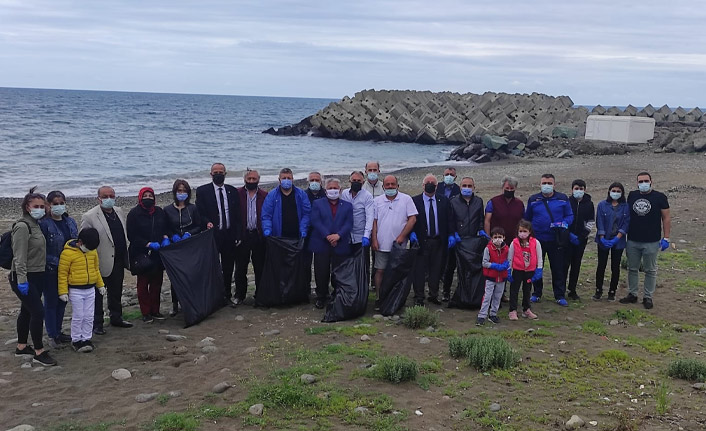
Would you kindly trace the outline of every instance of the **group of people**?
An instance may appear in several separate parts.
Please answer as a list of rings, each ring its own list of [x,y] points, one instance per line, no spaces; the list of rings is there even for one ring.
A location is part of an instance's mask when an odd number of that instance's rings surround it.
[[[457,258],[454,248],[467,238],[485,238],[489,241],[476,262],[481,267],[486,286],[477,323],[498,322],[497,312],[509,281],[509,320],[518,320],[517,304],[522,286],[522,317],[537,318],[530,308],[543,297],[543,263],[547,257],[551,266],[553,294],[557,305],[568,306],[567,299],[578,300],[577,286],[584,249],[595,226],[598,255],[594,300],[602,300],[604,274],[610,256],[611,274],[607,300],[615,300],[623,250],[627,250],[629,294],[620,303],[638,302],[638,268],[645,270],[643,306],[651,309],[656,282],[656,254],[669,246],[670,220],[667,196],[652,189],[652,177],[645,171],[637,175],[637,189],[627,195],[621,183],[610,184],[606,199],[599,202],[597,212],[583,180],[573,180],[570,196],[556,191],[554,175],[542,174],[539,193],[531,195],[526,205],[514,195],[519,181],[510,175],[502,179],[501,193],[483,204],[472,177],[457,178],[454,166],[445,169],[441,184],[432,173],[424,176],[420,194],[413,196],[400,192],[396,176],[380,174],[380,162],[370,161],[363,171],[351,172],[346,188],[341,178],[323,178],[319,172],[310,172],[306,189],[295,187],[292,170],[285,168],[279,172],[278,185],[268,192],[260,188],[258,171],[247,169],[240,189],[226,184],[227,169],[221,162],[211,165],[211,182],[196,188],[194,204],[191,186],[184,180],[175,180],[172,190],[173,203],[161,208],[157,206],[153,188],[145,187],[138,192],[137,203],[127,214],[115,204],[115,191],[110,185],[98,188],[97,205],[82,216],[80,226],[67,212],[65,194],[55,190],[46,196],[31,191],[22,201],[22,217],[13,225],[11,233],[12,261],[9,283],[22,304],[17,321],[18,342],[15,355],[32,355],[35,362],[48,366],[57,364],[42,344],[44,324],[52,347],[69,342],[79,352],[93,351],[92,334],[105,335],[103,302],[106,297],[110,326],[129,329],[133,324],[123,319],[121,298],[126,268],[135,276],[139,304],[144,324],[166,318],[159,310],[164,268],[159,258],[160,249],[212,228],[223,274],[223,303],[235,308],[246,299],[248,266],[252,263],[257,294],[265,265],[268,236],[302,240],[305,278],[310,284],[312,262],[316,291],[315,308],[324,308],[331,295],[332,273],[339,264],[361,249],[374,287],[379,293],[392,248],[413,244],[418,251],[411,275],[415,305],[449,301]],[[61,332],[65,306],[72,303],[71,335]],[[172,317],[180,312],[178,294],[172,290]],[[30,333],[34,347],[27,343]]]

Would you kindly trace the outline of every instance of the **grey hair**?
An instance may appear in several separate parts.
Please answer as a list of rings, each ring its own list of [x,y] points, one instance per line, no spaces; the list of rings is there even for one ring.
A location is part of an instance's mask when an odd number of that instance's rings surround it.
[[[470,179],[475,185],[475,181],[472,177],[468,176],[464,176],[461,180],[462,181],[466,179]]]
[[[424,186],[426,178],[430,177],[434,177],[436,180],[436,176],[435,175],[431,173],[427,173],[423,178],[422,183]]]
[[[320,172],[316,171],[311,171],[313,172],[309,172],[308,176],[313,175],[311,174],[315,174],[321,176],[322,176]]]
[[[515,176],[505,175],[502,179],[501,183],[501,187],[502,186],[506,185],[504,184],[508,182],[511,187],[516,188],[518,184],[518,180]]]
[[[352,176],[356,174],[357,174],[361,175],[364,179],[365,178],[365,174],[361,171],[356,171],[358,170],[354,171],[349,175]]]
[[[100,191],[103,189],[109,189],[115,193],[115,191],[113,187],[105,185],[101,186],[100,186],[97,191],[97,195],[100,196]]]
[[[341,185],[341,181],[337,178],[331,177],[332,178],[327,178],[325,181],[325,185],[326,189],[329,185],[329,184],[336,183],[339,187],[340,189]]]
[[[243,176],[244,180],[247,176],[249,174],[253,172],[258,175],[258,178],[260,178],[260,175],[258,171],[254,169],[246,168],[245,172],[244,172]]]

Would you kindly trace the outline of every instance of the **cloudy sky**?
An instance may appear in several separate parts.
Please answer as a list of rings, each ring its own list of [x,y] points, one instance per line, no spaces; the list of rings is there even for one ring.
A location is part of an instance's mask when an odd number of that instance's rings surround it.
[[[611,1],[519,0],[515,1],[411,0],[321,0],[185,1],[145,0],[0,0],[0,86],[22,87],[341,98],[362,89],[409,89],[481,93],[485,91],[534,92],[571,96],[577,104],[634,105],[706,106],[706,9],[696,1],[669,0]]]

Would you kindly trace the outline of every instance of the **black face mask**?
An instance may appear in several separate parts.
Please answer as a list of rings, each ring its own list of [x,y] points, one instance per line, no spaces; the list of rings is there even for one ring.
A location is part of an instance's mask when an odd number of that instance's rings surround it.
[[[257,189],[259,184],[258,182],[253,183],[249,182],[246,182],[245,185],[246,189],[251,191]]]
[[[435,184],[431,183],[428,183],[424,185],[424,189],[426,193],[431,194],[435,192],[437,187]]]
[[[218,185],[219,186],[223,184],[225,179],[225,174],[213,174],[212,177],[214,184]]]
[[[143,198],[141,203],[142,203],[143,206],[148,209],[153,207],[155,204],[155,200],[151,198]]]
[[[362,188],[362,183],[356,182],[351,182],[351,190],[355,193],[359,192]]]
[[[506,199],[510,199],[514,197],[515,191],[513,190],[505,190],[504,189],[503,194]]]

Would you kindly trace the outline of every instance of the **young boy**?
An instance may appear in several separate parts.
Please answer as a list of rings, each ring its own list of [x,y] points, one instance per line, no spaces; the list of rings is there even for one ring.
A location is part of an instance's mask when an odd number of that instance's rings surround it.
[[[484,250],[482,263],[483,271],[485,278],[485,292],[480,311],[477,318],[477,325],[484,325],[486,318],[494,323],[498,323],[499,319],[497,315],[504,289],[505,281],[507,277],[509,265],[508,259],[508,246],[504,243],[505,235],[504,229],[500,227],[494,227],[491,232],[491,240]]]
[[[99,264],[98,255],[96,250],[100,242],[98,231],[94,228],[85,228],[79,232],[77,240],[71,240],[66,243],[60,257],[58,271],[58,288],[59,298],[66,303],[70,299],[72,306],[71,335],[73,348],[77,351],[86,353],[92,351],[95,347],[91,341],[92,333],[95,302],[95,289],[105,290],[104,284],[99,271]]]

